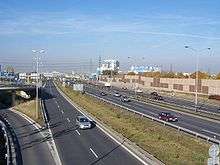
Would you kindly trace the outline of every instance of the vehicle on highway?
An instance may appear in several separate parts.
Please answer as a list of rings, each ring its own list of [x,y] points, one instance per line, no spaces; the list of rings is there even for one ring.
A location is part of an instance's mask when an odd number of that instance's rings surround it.
[[[92,125],[91,126],[91,121],[87,118],[84,116],[77,116],[76,119],[76,126],[77,126],[81,129],[90,129]]]
[[[164,112],[163,112],[159,114],[158,117],[160,119],[165,121],[172,122],[178,121],[178,118],[170,113]]]
[[[143,90],[139,88],[136,90],[136,93],[143,93]]]
[[[158,96],[160,95],[156,92],[151,92],[150,95],[154,96]]]
[[[150,94],[150,98],[156,100],[164,100],[163,97],[156,92],[151,92]]]
[[[112,95],[116,97],[121,97],[121,94],[117,92],[116,92]]]
[[[129,97],[125,96],[121,96],[121,101],[124,102],[130,102],[131,100]]]
[[[103,96],[106,96],[108,94],[104,92],[99,93]]]
[[[155,96],[155,98],[153,99],[158,100],[164,100],[162,96],[158,95],[160,96]]]

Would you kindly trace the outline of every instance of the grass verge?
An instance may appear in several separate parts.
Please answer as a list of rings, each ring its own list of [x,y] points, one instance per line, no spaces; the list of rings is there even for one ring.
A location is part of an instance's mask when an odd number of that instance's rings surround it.
[[[43,116],[42,116],[40,104],[39,104],[38,108],[39,107],[38,113],[38,117],[37,119],[36,112],[36,101],[34,100],[30,100],[32,101],[25,102],[15,106],[14,109],[18,111],[23,113],[35,121],[42,126],[44,125],[44,123]]]
[[[185,164],[189,165],[206,164],[208,157],[208,149],[210,144],[204,141],[190,136],[180,132],[172,128],[166,127],[158,123],[152,121],[146,118],[141,117],[112,105],[106,103],[87,95],[83,95],[79,93],[74,91],[69,87],[63,87],[58,83],[59,88],[67,95],[77,104],[84,109],[93,116],[107,125],[145,150],[153,155],[157,158],[162,161],[166,164],[174,165],[181,165]]]

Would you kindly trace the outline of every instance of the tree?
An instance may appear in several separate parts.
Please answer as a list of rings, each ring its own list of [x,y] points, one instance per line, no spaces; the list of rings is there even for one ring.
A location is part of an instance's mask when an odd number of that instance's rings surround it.
[[[199,71],[198,74],[198,78],[201,79],[206,79],[210,78],[210,75],[208,73]],[[196,72],[195,72],[191,74],[190,77],[191,78],[195,79],[196,77]]]
[[[10,73],[14,73],[14,68],[11,66],[6,66],[5,68],[6,72]]]
[[[188,78],[185,76],[184,75],[182,72],[179,72],[174,76],[177,78]]]
[[[219,72],[216,77],[216,79],[220,80],[220,72]]]
[[[127,75],[137,75],[133,72],[128,72]]]
[[[157,77],[157,78],[161,77],[161,73],[159,72],[146,72],[142,74],[147,77]]]

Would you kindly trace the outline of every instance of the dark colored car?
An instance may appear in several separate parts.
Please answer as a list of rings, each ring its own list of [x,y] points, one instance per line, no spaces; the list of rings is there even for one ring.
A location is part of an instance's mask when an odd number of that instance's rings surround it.
[[[159,96],[152,96],[149,98],[156,100],[164,100],[162,96],[158,95]]]
[[[154,96],[158,96],[160,95],[156,92],[151,92],[150,95]]]
[[[163,112],[159,114],[158,118],[165,121],[172,122],[178,121],[178,118],[170,113],[164,112]]]
[[[104,92],[101,92],[102,97],[103,96],[106,96],[108,94]]]
[[[121,96],[121,101],[124,102],[130,102],[131,101],[129,97],[125,96]]]
[[[158,95],[160,96],[156,96],[155,99],[158,100],[164,100],[162,96]]]

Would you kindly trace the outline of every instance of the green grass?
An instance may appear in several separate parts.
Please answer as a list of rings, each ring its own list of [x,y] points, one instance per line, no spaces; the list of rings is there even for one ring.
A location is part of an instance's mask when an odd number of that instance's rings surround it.
[[[41,111],[40,105],[38,106],[39,108],[38,113],[38,117],[37,119],[36,112],[36,101],[34,100],[30,100],[32,101],[25,102],[15,106],[14,109],[23,113],[35,121],[42,126],[44,125],[44,122],[43,117]]]
[[[208,157],[208,149],[210,144],[202,140],[195,138],[169,127],[164,126],[160,124],[126,111],[119,108],[98,100],[90,96],[81,94],[72,90],[71,88],[67,87],[63,87],[58,84],[60,89],[66,94],[77,104],[84,109],[93,116],[107,125],[145,150],[153,155],[157,158],[162,161],[166,164],[175,165],[195,165],[206,164]]]

